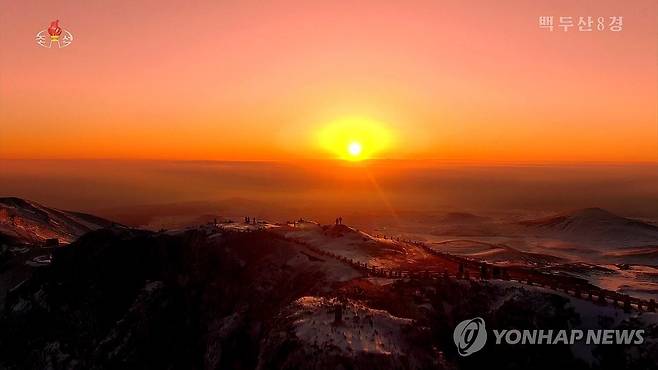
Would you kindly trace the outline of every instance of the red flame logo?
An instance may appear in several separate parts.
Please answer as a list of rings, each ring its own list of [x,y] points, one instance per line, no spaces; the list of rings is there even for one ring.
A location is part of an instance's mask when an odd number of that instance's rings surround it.
[[[58,20],[51,22],[51,23],[49,27],[48,26],[47,32],[52,36],[57,36],[61,35],[62,31],[62,29],[58,26],[59,20]]]

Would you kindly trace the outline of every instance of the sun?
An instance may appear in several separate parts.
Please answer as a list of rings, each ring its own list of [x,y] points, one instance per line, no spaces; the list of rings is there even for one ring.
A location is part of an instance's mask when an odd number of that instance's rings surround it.
[[[375,158],[391,148],[393,140],[391,132],[385,125],[372,119],[361,117],[348,117],[334,120],[319,130],[318,131],[318,143],[321,148],[330,153],[336,158],[348,161],[360,161]]]
[[[357,157],[361,154],[362,150],[362,146],[359,142],[353,141],[348,145],[347,149],[349,153],[352,157]]]

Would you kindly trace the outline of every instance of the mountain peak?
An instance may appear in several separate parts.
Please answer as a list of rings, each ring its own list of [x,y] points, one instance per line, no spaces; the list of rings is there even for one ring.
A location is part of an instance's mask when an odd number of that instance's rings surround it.
[[[22,198],[16,197],[0,197],[0,204],[15,207],[27,207],[34,206],[33,202],[31,202]]]
[[[544,218],[521,221],[521,225],[533,228],[537,231],[558,239],[595,241],[600,245],[604,243],[615,245],[642,244],[651,243],[658,239],[658,227],[639,221],[619,216],[601,208],[591,207],[562,213]]]
[[[621,218],[621,216],[616,215],[604,209],[597,207],[590,207],[586,208],[580,209],[566,213],[565,216],[575,217],[596,218]]]
[[[0,201],[0,234],[4,235],[9,239],[21,244],[41,244],[45,239],[56,238],[65,243],[70,242],[89,231],[111,226],[112,222],[98,217],[81,213],[65,211],[47,207],[32,201],[16,197],[2,197]]]

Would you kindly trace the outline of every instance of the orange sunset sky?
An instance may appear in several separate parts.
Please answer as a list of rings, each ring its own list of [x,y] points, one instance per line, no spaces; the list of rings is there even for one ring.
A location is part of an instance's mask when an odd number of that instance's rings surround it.
[[[263,1],[1,1],[0,11],[0,158],[111,158],[134,159],[283,160],[333,157],[318,143],[317,134],[335,121],[354,116],[382,128],[392,137],[389,143],[372,157],[488,161],[658,161],[658,3],[654,0],[612,1]],[[540,16],[624,16],[623,32],[579,32],[576,26],[568,32],[541,30],[536,22]],[[35,44],[34,35],[56,18],[76,39],[65,49],[44,49]]]

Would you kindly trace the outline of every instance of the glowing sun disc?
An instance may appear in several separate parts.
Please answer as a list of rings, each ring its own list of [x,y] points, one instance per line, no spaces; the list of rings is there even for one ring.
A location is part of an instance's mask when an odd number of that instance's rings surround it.
[[[356,156],[360,155],[362,151],[362,147],[360,143],[356,142],[351,142],[348,147],[348,151],[350,154],[351,155],[356,157]]]
[[[350,117],[338,119],[330,123],[318,131],[318,143],[321,148],[332,154],[337,158],[349,161],[359,161],[373,158],[391,147],[393,140],[391,132],[382,124],[371,119],[360,117]]]

